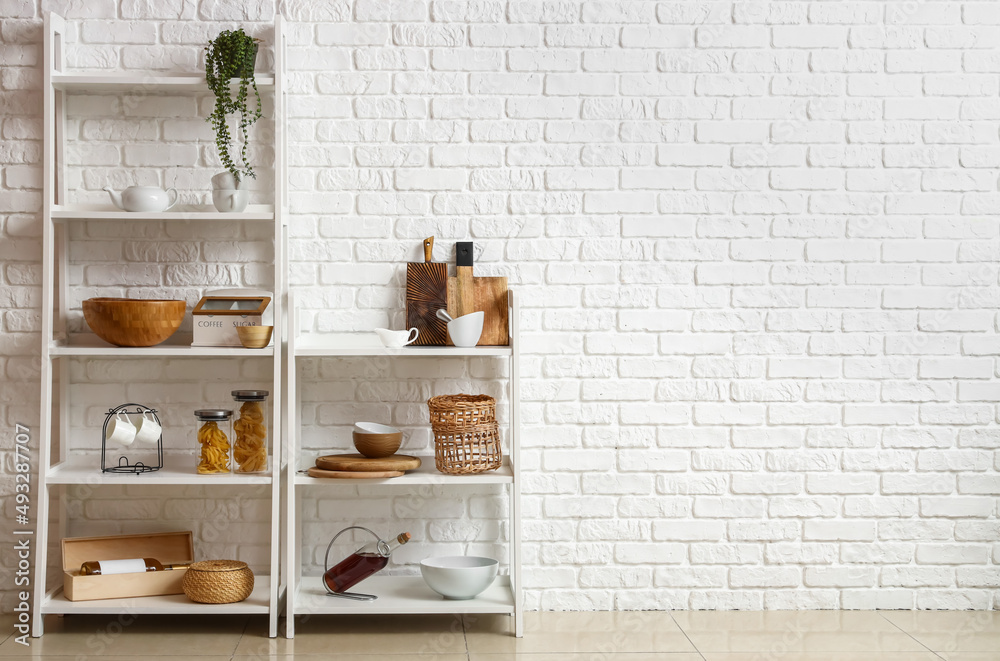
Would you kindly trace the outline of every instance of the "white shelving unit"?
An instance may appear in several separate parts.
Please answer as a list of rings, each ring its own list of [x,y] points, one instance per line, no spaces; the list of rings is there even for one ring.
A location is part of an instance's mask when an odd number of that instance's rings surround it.
[[[520,479],[519,311],[516,295],[512,290],[509,294],[510,342],[508,347],[405,347],[401,349],[385,349],[372,334],[299,334],[297,313],[293,297],[289,296],[288,385],[286,392],[287,493],[285,572],[288,582],[286,608],[286,637],[293,638],[296,614],[356,614],[496,613],[512,615],[514,636],[523,635],[523,606],[520,547],[521,542]],[[302,576],[302,545],[297,537],[301,526],[300,501],[304,491],[310,490],[312,495],[321,490],[334,497],[338,489],[358,485],[354,480],[312,478],[298,472],[314,459],[300,455],[298,413],[297,360],[309,357],[351,357],[359,359],[393,357],[443,359],[448,358],[493,357],[508,360],[510,367],[507,391],[510,411],[510,444],[500,469],[477,475],[453,476],[436,472],[433,457],[422,457],[422,467],[398,478],[363,480],[365,486],[400,490],[416,484],[455,488],[457,498],[466,485],[505,485],[509,492],[509,574],[501,576],[488,590],[474,599],[463,601],[445,600],[432,591],[420,577],[376,575],[364,581],[358,589],[380,597],[370,602],[340,600],[326,595],[319,576]]]
[[[65,97],[70,94],[170,95],[207,93],[208,89],[203,74],[115,73],[68,73],[64,69],[66,22],[56,14],[46,13],[44,21],[43,104],[44,133],[42,301],[42,338],[38,481],[35,493],[36,527],[32,611],[32,637],[43,635],[43,615],[79,613],[206,614],[258,613],[269,615],[269,634],[275,637],[284,587],[280,584],[279,540],[281,520],[282,399],[286,231],[285,94],[283,75],[285,48],[282,17],[277,17],[274,26],[275,73],[255,77],[260,92],[273,95],[274,123],[275,181],[272,204],[251,206],[244,213],[219,213],[207,206],[183,207],[159,213],[127,213],[105,205],[74,204],[67,196],[64,155],[67,143]],[[274,252],[274,295],[272,302],[275,324],[273,348],[263,349],[190,347],[190,336],[173,337],[166,343],[150,348],[116,348],[91,335],[71,335],[67,329],[69,289],[68,224],[91,220],[116,220],[141,223],[159,221],[204,223],[242,221],[273,223]],[[269,488],[271,505],[270,575],[256,575],[254,592],[246,601],[226,605],[209,605],[192,602],[183,595],[71,602],[62,595],[62,585],[47,585],[50,514],[50,501],[54,493],[64,494],[65,485],[176,486],[179,497],[188,485]],[[162,470],[142,475],[102,474],[99,456],[69,451],[69,360],[90,358],[154,358],[253,357],[272,361],[272,389],[271,472],[252,475],[201,476],[196,473],[194,457],[165,455]],[[59,535],[65,536],[67,525],[65,497],[59,498]]]

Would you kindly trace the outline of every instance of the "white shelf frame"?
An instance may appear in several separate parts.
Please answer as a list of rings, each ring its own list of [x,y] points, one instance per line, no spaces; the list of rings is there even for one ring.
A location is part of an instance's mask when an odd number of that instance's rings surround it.
[[[332,334],[306,334],[297,339],[294,350],[294,356],[333,357],[387,357],[511,357],[513,349],[509,346],[488,346],[467,348],[450,346],[409,346],[391,349],[383,346],[377,336],[371,333],[336,333]]]
[[[205,76],[201,74],[181,74],[142,72],[135,73],[125,72],[64,72],[54,71],[50,81],[55,90],[88,93],[138,93],[143,94],[166,93],[197,93],[210,94]],[[280,84],[279,75],[258,74],[254,76],[258,90],[269,90],[275,88]]]
[[[213,475],[201,475],[196,472],[197,456],[193,454],[173,453],[164,452],[164,466],[160,470],[141,474],[103,473],[99,472],[100,454],[76,454],[65,461],[51,466],[47,472],[47,481],[49,485],[86,485],[91,486],[122,485],[135,486],[147,484],[162,485],[233,486],[256,486],[272,484],[273,469],[263,473],[243,474],[232,473]]]
[[[256,75],[257,88],[274,95],[274,176],[273,205],[253,205],[242,213],[218,213],[205,206],[184,207],[160,213],[128,213],[107,206],[68,203],[65,172],[66,123],[65,96],[71,93],[112,94],[209,94],[204,75],[188,74],[66,72],[64,60],[66,21],[56,13],[44,13],[43,80],[43,220],[40,420],[37,476],[31,635],[36,638],[44,634],[43,614],[94,613],[266,613],[269,617],[269,635],[275,638],[284,594],[280,576],[280,541],[283,463],[282,431],[285,327],[287,231],[287,166],[285,144],[286,93],[284,75],[286,53],[284,19],[277,15],[274,24],[274,75]],[[271,303],[275,321],[273,346],[263,350],[184,346],[178,338],[153,348],[116,348],[89,335],[69,336],[67,329],[69,288],[68,223],[87,220],[232,222],[237,221],[260,221],[273,223],[274,259],[274,295]],[[271,521],[269,575],[257,576],[253,595],[246,601],[228,605],[206,605],[192,602],[183,595],[70,603],[61,595],[62,585],[47,588],[51,488],[59,491],[58,536],[66,537],[68,518],[65,505],[65,486],[73,484],[214,485],[266,487],[270,489]],[[257,475],[199,476],[180,466],[141,476],[102,474],[99,468],[88,468],[82,456],[69,457],[69,363],[71,358],[200,357],[210,356],[265,357],[272,361],[272,399],[271,472]],[[59,453],[53,458],[54,438],[59,437]]]
[[[326,595],[321,576],[304,577],[298,585],[296,600],[303,612],[314,614],[374,615],[379,614],[463,614],[467,613],[486,614],[515,614],[514,593],[508,576],[498,576],[493,585],[476,598],[468,600],[448,600],[433,592],[420,576],[383,576],[377,575],[365,580],[356,590],[369,594],[378,595],[377,601],[359,602],[331,598]]]
[[[293,295],[289,296],[287,409],[285,414],[287,465],[286,530],[283,554],[286,561],[286,637],[294,638],[296,614],[465,613],[498,613],[511,615],[514,636],[523,637],[523,593],[521,553],[520,398],[520,349],[519,300],[512,289],[508,294],[510,341],[507,347],[410,347],[388,351],[370,334],[300,334],[298,314]],[[358,481],[313,478],[297,473],[307,462],[299,454],[299,397],[297,385],[297,360],[306,357],[334,357],[338,356],[359,357],[490,357],[507,358],[510,368],[507,389],[510,405],[510,447],[502,467],[496,472],[465,476],[450,476],[436,472],[432,457],[423,457],[421,468],[398,478],[362,481],[366,485],[380,485],[397,489],[413,485],[431,484],[459,489],[464,485],[502,484],[509,488],[509,575],[498,577],[497,582],[481,597],[467,602],[442,599],[430,591],[419,577],[374,576],[364,582],[364,591],[383,595],[382,599],[369,603],[341,603],[322,594],[318,577],[302,577],[302,545],[297,535],[301,527],[300,500],[304,489],[336,489],[341,486],[356,486]]]
[[[230,604],[205,604],[193,602],[183,594],[80,601],[70,601],[64,597],[62,585],[53,588],[45,595],[41,610],[45,614],[182,614],[209,615],[236,614],[266,614],[270,612],[271,576],[257,575],[254,578],[254,588],[251,594],[246,600]]]
[[[481,474],[469,475],[444,475],[436,470],[433,456],[420,456],[421,467],[407,472],[401,477],[363,480],[365,485],[383,485],[396,486],[419,485],[444,486],[461,485],[493,485],[497,484],[508,485],[513,483],[514,474],[508,457],[504,457],[501,467],[496,470]],[[296,486],[321,486],[325,487],[348,486],[357,486],[359,481],[347,479],[314,478],[300,472],[308,466],[300,466],[294,477]]]
[[[163,212],[126,212],[110,205],[84,204],[71,204],[67,205],[56,205],[52,211],[52,219],[58,221],[103,220],[156,221],[188,221],[211,222],[242,221],[256,220],[261,221],[275,221],[274,205],[249,205],[245,211],[239,213],[231,212],[222,213],[215,210],[214,206],[204,205],[182,205]]]
[[[118,347],[110,344],[91,334],[72,335],[68,340],[62,339],[53,341],[49,348],[52,356],[85,357],[104,357],[109,358],[132,357],[273,357],[276,352],[274,341],[269,346],[259,349],[249,349],[242,347],[217,347],[191,346],[191,334],[176,334],[160,345],[149,347]]]

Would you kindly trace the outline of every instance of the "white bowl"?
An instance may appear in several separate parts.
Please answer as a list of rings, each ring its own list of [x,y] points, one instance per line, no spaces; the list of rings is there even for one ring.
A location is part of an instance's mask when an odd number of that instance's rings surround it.
[[[394,427],[377,423],[369,422],[356,422],[354,426],[354,431],[363,434],[383,434],[398,433],[401,431]]]
[[[447,327],[448,333],[453,343],[457,347],[475,347],[481,338],[484,322],[484,311],[478,311],[458,317],[447,323]]]
[[[421,562],[421,573],[429,587],[446,598],[456,600],[466,600],[474,598],[487,589],[494,581],[498,572],[498,561],[492,558],[469,556],[446,556],[444,557],[428,558]]]

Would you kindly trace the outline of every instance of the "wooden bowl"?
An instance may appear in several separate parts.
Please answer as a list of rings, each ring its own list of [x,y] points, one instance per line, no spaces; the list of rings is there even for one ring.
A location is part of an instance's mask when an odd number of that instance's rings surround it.
[[[92,298],[83,301],[82,307],[86,323],[97,336],[113,345],[133,347],[146,347],[158,345],[170,337],[179,327],[185,315],[186,303],[182,300],[147,300],[120,298]]]
[[[353,435],[354,445],[358,452],[368,458],[381,458],[390,456],[398,450],[402,441],[402,432],[388,433],[364,433],[354,430]]]
[[[267,347],[270,342],[273,330],[273,326],[239,326],[236,329],[242,345],[246,348],[255,349],[259,349]]]

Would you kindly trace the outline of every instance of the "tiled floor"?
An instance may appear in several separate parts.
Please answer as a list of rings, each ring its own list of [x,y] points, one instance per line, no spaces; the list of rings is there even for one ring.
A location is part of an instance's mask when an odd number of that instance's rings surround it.
[[[509,616],[438,616],[316,617],[297,621],[297,636],[292,640],[266,638],[266,621],[259,617],[216,617],[206,618],[145,616],[136,620],[106,616],[49,617],[46,635],[26,648],[14,641],[12,617],[0,618],[6,639],[0,645],[0,661],[36,658],[70,661],[107,657],[119,661],[154,658],[158,661],[201,659],[212,661],[301,658],[318,660],[331,657],[345,661],[655,661],[1000,661],[1000,612],[801,611],[733,612],[527,613],[525,637],[517,640],[509,634]]]

